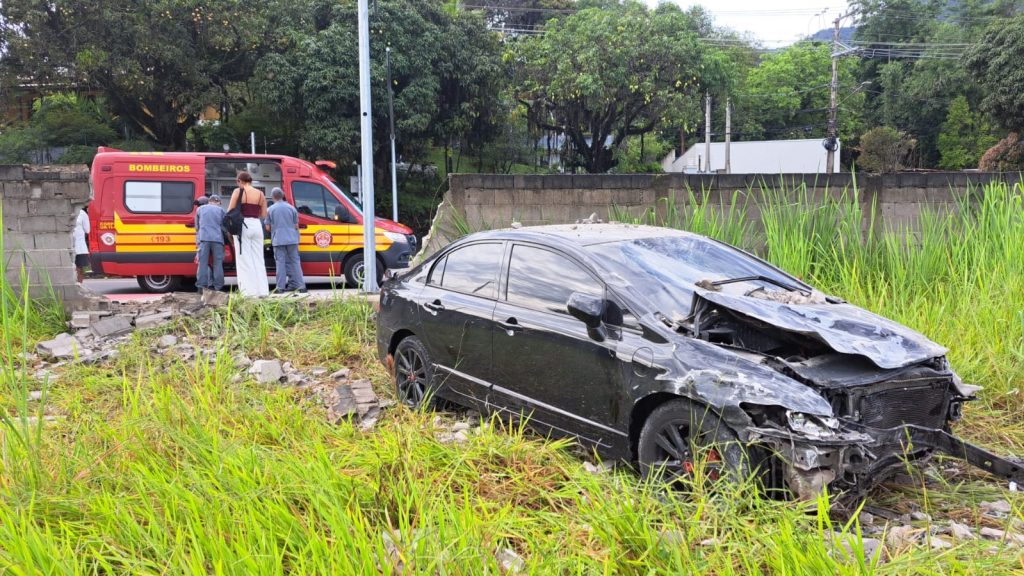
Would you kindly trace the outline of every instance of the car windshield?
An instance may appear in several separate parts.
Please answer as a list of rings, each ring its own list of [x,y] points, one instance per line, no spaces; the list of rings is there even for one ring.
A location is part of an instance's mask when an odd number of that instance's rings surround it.
[[[334,182],[329,179],[328,178],[328,182],[333,190],[337,193],[343,196],[361,213],[363,209],[361,203],[356,200],[349,195],[344,191]]]
[[[639,286],[660,312],[672,317],[685,316],[689,314],[696,283],[705,280],[716,281],[755,276],[764,276],[782,284],[810,290],[805,284],[766,263],[721,243],[697,236],[667,236],[592,245],[587,248],[596,259],[626,282]],[[748,292],[758,288],[768,291],[785,290],[775,283],[755,280],[722,285],[721,290]]]

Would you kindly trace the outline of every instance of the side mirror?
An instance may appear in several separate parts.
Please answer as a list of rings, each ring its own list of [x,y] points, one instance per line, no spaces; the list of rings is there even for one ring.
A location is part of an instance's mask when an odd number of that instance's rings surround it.
[[[598,297],[574,291],[567,302],[567,309],[570,315],[584,323],[587,327],[588,335],[594,340],[600,342],[606,339],[606,333],[602,321],[605,304],[605,299]]]
[[[345,223],[356,223],[355,219],[344,206],[339,205],[335,207],[334,220]]]

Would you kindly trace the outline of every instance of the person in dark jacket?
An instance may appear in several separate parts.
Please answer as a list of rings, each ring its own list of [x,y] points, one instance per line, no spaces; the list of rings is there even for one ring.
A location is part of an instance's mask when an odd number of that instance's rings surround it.
[[[221,290],[224,285],[224,273],[223,269],[224,251],[224,235],[222,229],[222,225],[225,213],[221,205],[221,199],[219,195],[211,195],[207,203],[196,210],[195,222],[197,249],[197,259],[198,269],[196,286],[201,290]]]

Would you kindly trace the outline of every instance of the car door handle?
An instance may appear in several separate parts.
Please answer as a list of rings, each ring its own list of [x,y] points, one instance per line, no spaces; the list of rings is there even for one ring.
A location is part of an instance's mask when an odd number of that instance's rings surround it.
[[[195,224],[190,222],[191,223],[186,223],[185,226],[187,228],[195,228]]]
[[[444,305],[443,305],[439,299],[436,299],[432,302],[424,303],[423,306],[426,310],[433,312],[437,312],[445,309]]]
[[[519,325],[517,319],[513,317],[511,317],[506,320],[502,322],[498,322],[498,325],[507,332],[508,335],[513,335],[514,333],[523,329],[522,325]]]

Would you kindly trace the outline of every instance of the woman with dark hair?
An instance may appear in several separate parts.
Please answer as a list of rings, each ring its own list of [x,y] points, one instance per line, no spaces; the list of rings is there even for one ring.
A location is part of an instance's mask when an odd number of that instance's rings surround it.
[[[264,258],[264,241],[262,220],[267,218],[267,203],[263,193],[252,186],[252,176],[244,171],[238,174],[236,182],[240,186],[233,191],[228,207],[229,212],[239,205],[243,218],[242,235],[234,237],[237,281],[240,293],[244,296],[264,297],[269,295],[269,287]]]

